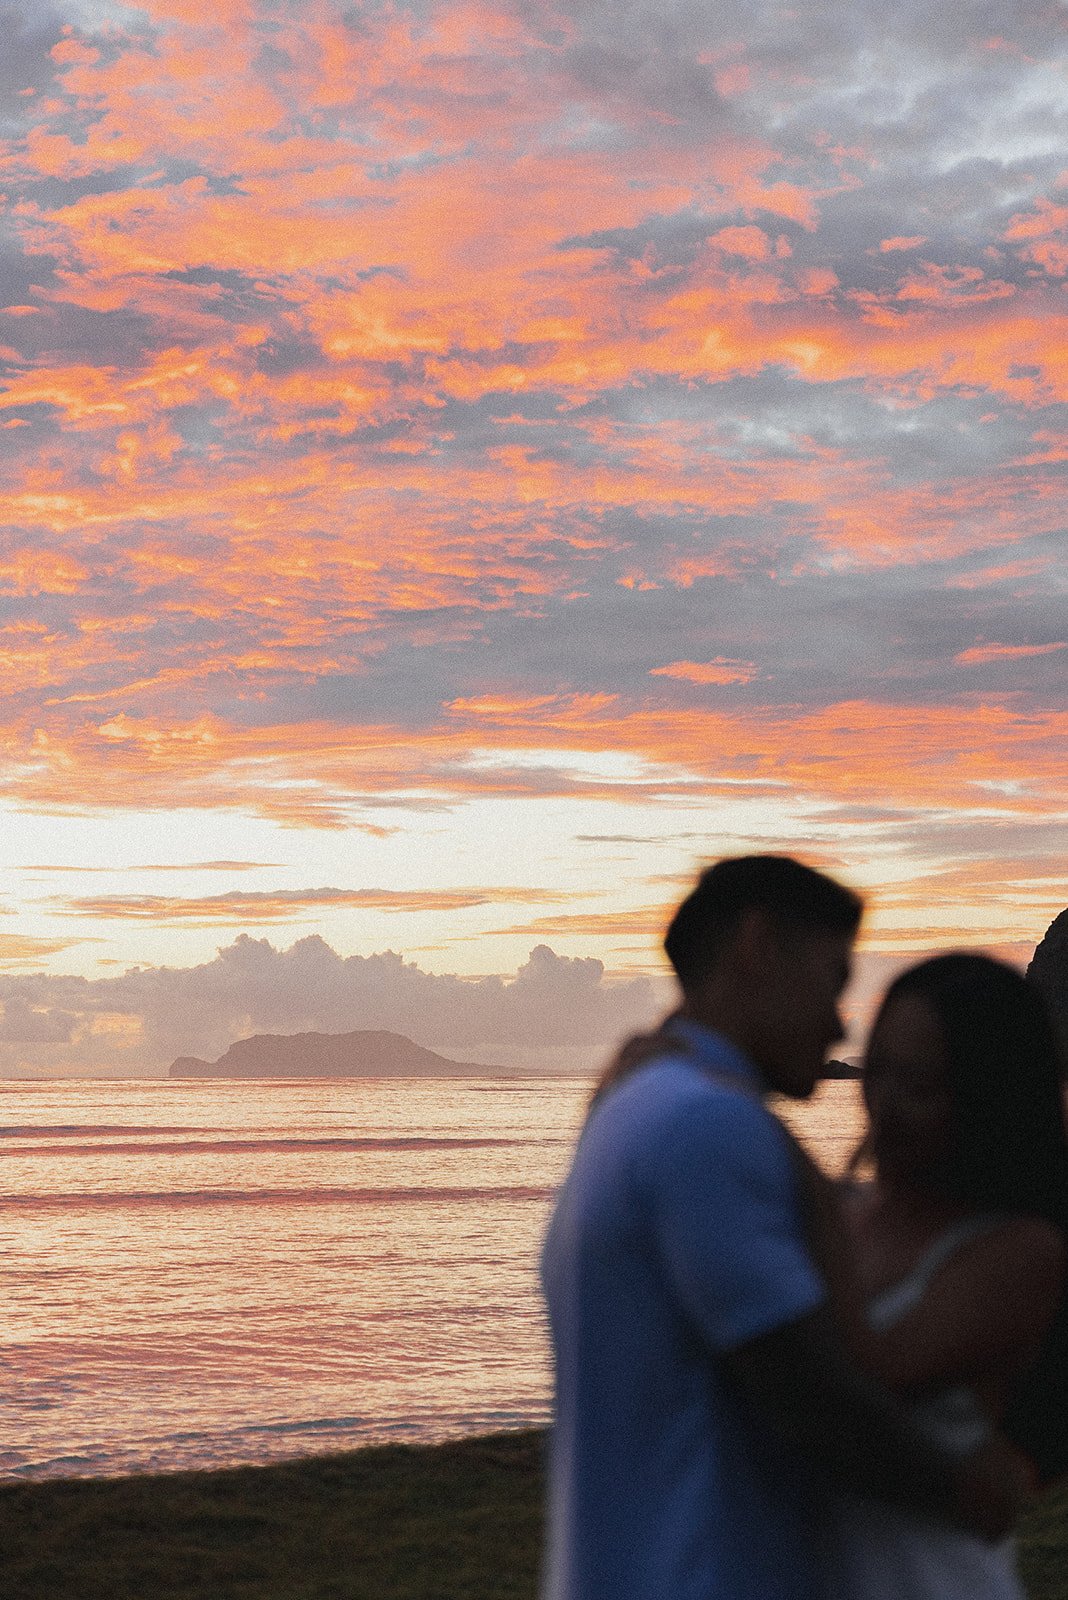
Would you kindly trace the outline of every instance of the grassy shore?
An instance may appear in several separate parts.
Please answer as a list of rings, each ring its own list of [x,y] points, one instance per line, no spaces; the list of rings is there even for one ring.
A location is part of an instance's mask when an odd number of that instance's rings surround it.
[[[382,1447],[255,1468],[100,1480],[71,1480],[0,1487],[0,1594],[3,1600],[534,1600],[541,1537],[543,1434],[524,1432],[469,1439],[433,1447]],[[1067,1490],[1047,1497],[1029,1517],[1023,1540],[1025,1572],[1032,1600],[1068,1600],[1068,1494]]]

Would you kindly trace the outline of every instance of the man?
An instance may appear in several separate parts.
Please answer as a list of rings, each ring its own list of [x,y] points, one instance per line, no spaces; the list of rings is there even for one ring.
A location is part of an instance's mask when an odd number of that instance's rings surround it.
[[[810,1491],[814,1480],[847,1486],[999,1536],[1010,1521],[1015,1485],[996,1449],[969,1459],[952,1456],[919,1437],[896,1402],[852,1367],[806,1239],[798,1193],[799,1165],[790,1138],[760,1098],[769,1090],[801,1098],[811,1094],[829,1047],[843,1036],[838,1007],[862,905],[848,889],[786,857],[759,856],[722,861],[705,873],[675,915],[664,943],[682,987],[683,1005],[644,1052],[624,1052],[599,1088],[547,1236],[542,1266],[556,1360],[557,1418],[552,1445],[545,1600],[805,1600],[816,1591]]]

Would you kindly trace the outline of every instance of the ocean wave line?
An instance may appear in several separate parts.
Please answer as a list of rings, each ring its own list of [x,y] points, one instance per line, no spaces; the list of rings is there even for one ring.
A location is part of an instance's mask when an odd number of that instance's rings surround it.
[[[173,1206],[376,1204],[422,1204],[509,1201],[549,1201],[556,1193],[555,1186],[499,1185],[487,1187],[327,1187],[243,1190],[231,1189],[107,1192],[79,1191],[36,1194],[0,1194],[0,1210],[104,1209]]]
[[[197,1131],[188,1125],[174,1126],[160,1126],[136,1124],[91,1124],[76,1124],[0,1125],[0,1138],[23,1138],[135,1134],[144,1137],[152,1135],[167,1135],[176,1136]]]
[[[367,1136],[281,1137],[253,1139],[221,1138],[184,1139],[178,1142],[150,1139],[51,1145],[35,1144],[16,1153],[27,1155],[122,1154],[189,1154],[302,1151],[404,1151],[497,1148],[504,1148],[562,1141],[520,1139],[513,1137]]]

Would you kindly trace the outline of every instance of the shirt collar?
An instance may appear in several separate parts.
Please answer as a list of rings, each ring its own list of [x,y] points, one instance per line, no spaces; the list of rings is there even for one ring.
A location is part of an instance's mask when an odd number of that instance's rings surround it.
[[[757,1094],[761,1094],[766,1090],[757,1067],[741,1049],[723,1034],[686,1016],[672,1017],[667,1032],[683,1041],[696,1065],[714,1075],[729,1075]]]

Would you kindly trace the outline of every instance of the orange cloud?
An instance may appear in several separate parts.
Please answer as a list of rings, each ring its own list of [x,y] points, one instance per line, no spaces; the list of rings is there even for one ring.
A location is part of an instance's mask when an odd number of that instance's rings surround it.
[[[812,710],[766,707],[740,715],[698,707],[634,709],[614,695],[514,698],[497,695],[454,700],[441,722],[423,732],[375,723],[342,729],[321,723],[243,729],[209,717],[185,724],[138,721],[121,712],[104,723],[74,722],[64,737],[37,732],[31,740],[5,735],[9,761],[1,793],[23,805],[78,812],[88,805],[192,806],[249,809],[294,825],[341,827],[379,797],[419,806],[426,797],[453,804],[472,794],[603,797],[624,803],[676,796],[691,801],[743,792],[782,794],[845,802],[964,809],[989,805],[998,794],[1021,816],[1056,815],[1068,799],[1062,751],[1068,734],[1068,712],[1015,711],[1011,705],[916,706],[847,701]],[[627,754],[643,765],[630,777],[595,777],[582,768],[585,758],[609,752]],[[545,765],[529,765],[526,755],[543,751]],[[483,750],[485,758],[472,765],[471,749]]]
[[[678,900],[677,896],[660,904],[630,909],[594,912],[565,912],[494,930],[501,935],[564,939],[576,936],[601,940],[634,940],[658,946]],[[658,965],[663,970],[667,970],[667,959],[661,956]],[[629,948],[625,945],[612,948]]]
[[[972,647],[956,655],[954,659],[959,665],[982,665],[995,660],[1029,658],[1057,652],[1068,648],[1068,642],[1055,642],[1041,645],[1026,645],[1012,646],[994,643]]]
[[[223,923],[238,926],[287,922],[305,912],[316,912],[324,908],[345,908],[396,911],[455,911],[501,901],[538,904],[563,899],[563,895],[540,889],[496,886],[457,890],[338,889],[330,888],[288,891],[233,891],[218,895],[191,897],[148,895],[115,895],[80,897],[64,903],[67,913],[81,917],[131,919],[158,922],[191,922],[199,927]]]
[[[25,969],[39,969],[46,957],[66,950],[84,941],[72,937],[49,939],[13,934],[0,934],[0,970],[15,972]]]
[[[726,684],[751,682],[757,672],[754,663],[718,657],[712,661],[701,663],[686,661],[678,661],[665,666],[650,669],[650,676],[665,676],[700,684]]]
[[[1031,213],[1021,213],[1013,218],[1004,234],[1006,241],[1021,244],[1024,258],[1034,261],[1053,276],[1062,277],[1068,272],[1068,246],[1065,242],[1065,230],[1068,225],[1068,206],[1045,196],[1039,196]]]
[[[764,261],[771,257],[772,251],[767,235],[760,229],[754,226],[740,226],[720,229],[709,236],[708,245],[725,253],[756,261]]]

